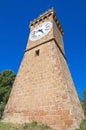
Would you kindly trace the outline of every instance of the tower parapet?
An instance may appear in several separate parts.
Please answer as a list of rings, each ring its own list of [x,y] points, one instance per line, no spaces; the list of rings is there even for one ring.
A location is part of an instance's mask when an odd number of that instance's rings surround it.
[[[52,9],[50,9],[44,13],[39,16],[39,17],[30,22],[30,27],[33,26],[41,21],[42,21],[47,18],[51,15],[52,15],[60,31],[63,36],[64,32],[60,23],[56,15],[56,13],[53,7]]]

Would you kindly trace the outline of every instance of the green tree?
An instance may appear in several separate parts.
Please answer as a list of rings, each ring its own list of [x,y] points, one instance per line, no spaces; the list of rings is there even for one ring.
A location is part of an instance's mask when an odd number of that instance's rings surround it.
[[[14,72],[10,70],[4,70],[4,71],[0,73],[0,118],[1,118],[6,104],[8,100],[12,87],[14,81],[16,76]]]
[[[81,102],[82,106],[82,107],[84,111],[85,117],[86,115],[86,88],[83,92],[83,98]]]

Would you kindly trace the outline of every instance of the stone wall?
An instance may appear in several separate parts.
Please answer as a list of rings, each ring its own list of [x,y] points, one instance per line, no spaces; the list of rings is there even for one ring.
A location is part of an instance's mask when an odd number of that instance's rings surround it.
[[[61,32],[59,32],[58,28],[56,25],[52,15],[43,21],[49,21],[49,20],[53,23],[53,27],[47,36],[37,41],[33,42],[29,40],[26,49],[21,65],[14,83],[12,91],[7,104],[6,107],[3,118],[3,121],[17,123],[31,122],[31,121],[35,120],[40,123],[45,123],[59,130],[75,130],[76,127],[78,127],[81,121],[84,117],[84,116],[76,90],[73,83],[72,78],[67,65],[66,60],[63,53],[64,53],[64,49],[62,40],[62,36]],[[36,51],[39,51],[39,55],[37,55]],[[57,44],[59,45],[60,49],[58,48]],[[39,24],[38,22],[36,26]],[[33,25],[32,30],[34,27]]]

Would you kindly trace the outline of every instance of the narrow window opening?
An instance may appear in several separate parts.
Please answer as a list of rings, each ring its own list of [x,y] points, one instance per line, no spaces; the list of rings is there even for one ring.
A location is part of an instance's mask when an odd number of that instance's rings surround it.
[[[37,56],[39,56],[40,50],[36,50],[35,52]]]

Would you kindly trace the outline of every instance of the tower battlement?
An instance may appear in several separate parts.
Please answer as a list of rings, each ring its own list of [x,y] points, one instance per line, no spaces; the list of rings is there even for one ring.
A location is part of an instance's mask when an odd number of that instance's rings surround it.
[[[44,13],[42,14],[37,18],[30,22],[30,27],[33,26],[41,21],[42,21],[52,15],[60,31],[63,36],[64,32],[60,23],[56,15],[56,13],[53,7],[52,9],[50,9]]]

